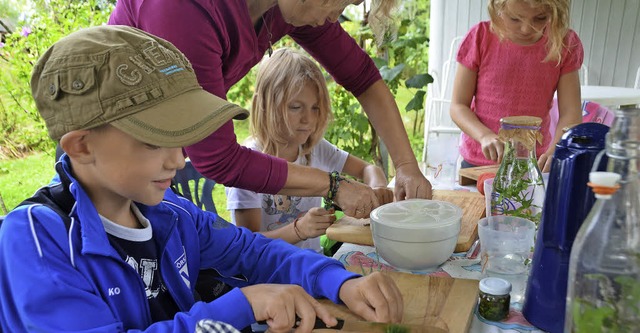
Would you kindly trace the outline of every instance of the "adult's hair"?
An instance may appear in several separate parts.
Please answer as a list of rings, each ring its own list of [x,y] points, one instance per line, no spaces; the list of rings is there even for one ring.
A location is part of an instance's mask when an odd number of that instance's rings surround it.
[[[278,155],[278,146],[287,145],[289,137],[294,136],[294,130],[288,126],[288,103],[293,96],[301,92],[306,84],[312,84],[317,90],[319,111],[316,127],[302,147],[302,153],[310,162],[310,153],[312,149],[323,137],[328,123],[332,118],[331,105],[325,79],[319,67],[308,57],[298,52],[288,48],[282,48],[275,51],[271,57],[265,58],[259,66],[252,103],[250,121],[252,137],[264,153],[276,156]]]
[[[547,34],[548,38],[547,43],[547,55],[543,61],[555,61],[559,64],[562,57],[562,52],[565,47],[564,39],[569,30],[570,16],[570,0],[490,0],[488,3],[488,10],[491,20],[491,28],[502,40],[505,36],[505,30],[500,16],[505,13],[507,3],[517,1],[524,2],[535,8],[542,7],[548,15]]]

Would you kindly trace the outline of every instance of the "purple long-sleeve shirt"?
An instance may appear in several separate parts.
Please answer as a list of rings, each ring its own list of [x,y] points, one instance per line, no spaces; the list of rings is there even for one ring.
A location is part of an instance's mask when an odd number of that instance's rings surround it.
[[[320,27],[295,27],[285,22],[277,5],[262,16],[263,23],[257,31],[251,20],[246,0],[119,0],[108,23],[134,26],[168,40],[181,50],[191,62],[204,89],[225,99],[228,90],[248,73],[262,58],[269,46],[287,35],[291,37],[328,70],[336,81],[356,96],[362,94],[375,82],[382,79],[372,60],[342,28],[338,23],[328,23]],[[203,175],[227,186],[242,188],[262,193],[276,194],[284,185],[287,177],[287,164],[285,160],[248,149],[238,144],[234,133],[233,122],[231,120],[207,138],[185,149],[193,164]]]

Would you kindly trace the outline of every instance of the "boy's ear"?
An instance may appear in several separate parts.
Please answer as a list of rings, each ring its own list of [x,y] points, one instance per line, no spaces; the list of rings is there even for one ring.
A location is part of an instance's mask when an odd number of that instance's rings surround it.
[[[74,130],[76,131],[71,131],[63,135],[60,140],[60,145],[65,152],[70,158],[82,163],[90,162],[93,158],[90,150],[87,143],[88,143],[87,136],[90,132],[89,130]]]

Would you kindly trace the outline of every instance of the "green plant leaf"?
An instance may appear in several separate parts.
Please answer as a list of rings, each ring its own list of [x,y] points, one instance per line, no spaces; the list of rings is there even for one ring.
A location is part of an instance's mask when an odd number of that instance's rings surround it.
[[[406,87],[411,88],[416,88],[420,89],[424,87],[428,84],[433,82],[433,77],[430,75],[426,73],[422,74],[418,74],[413,76],[407,80],[405,82]]]
[[[406,65],[402,63],[398,65],[391,68],[384,66],[380,69],[380,73],[384,81],[389,82],[393,81],[399,76]]]
[[[424,100],[426,93],[425,91],[421,90],[419,90],[409,102],[406,106],[404,110],[409,111],[416,110],[414,111],[422,110],[424,105]]]

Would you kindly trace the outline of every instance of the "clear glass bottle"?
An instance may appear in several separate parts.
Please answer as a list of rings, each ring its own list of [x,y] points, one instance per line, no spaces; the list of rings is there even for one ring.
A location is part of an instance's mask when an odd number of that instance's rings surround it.
[[[607,173],[591,173],[590,184],[594,189],[597,200],[581,227],[572,246],[569,268],[567,302],[565,317],[565,332],[640,332],[640,182],[638,176],[640,158],[640,108],[617,110],[615,119],[607,138],[606,153],[609,159]],[[601,182],[598,178],[615,177],[613,181]],[[614,187],[616,180],[620,188]]]
[[[540,129],[541,119],[537,117],[526,116],[502,117],[499,138],[505,142],[503,158],[493,182],[493,191],[491,195],[491,215],[508,215],[521,217],[532,221],[538,225],[541,217],[545,191],[542,174],[537,164],[536,149],[536,142],[542,142],[542,135]]]

